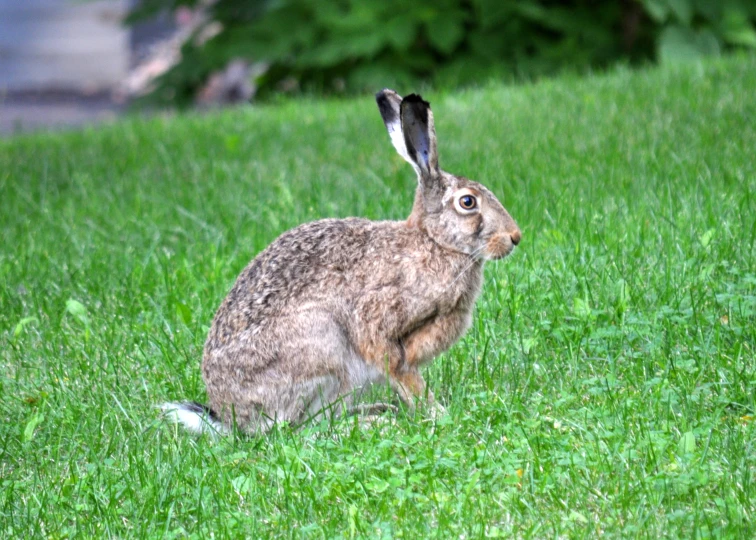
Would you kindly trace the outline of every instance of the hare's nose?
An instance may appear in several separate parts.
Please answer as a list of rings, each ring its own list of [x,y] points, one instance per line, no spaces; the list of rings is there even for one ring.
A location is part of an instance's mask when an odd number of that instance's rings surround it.
[[[509,234],[512,242],[515,246],[518,245],[521,239],[521,233],[519,229]]]

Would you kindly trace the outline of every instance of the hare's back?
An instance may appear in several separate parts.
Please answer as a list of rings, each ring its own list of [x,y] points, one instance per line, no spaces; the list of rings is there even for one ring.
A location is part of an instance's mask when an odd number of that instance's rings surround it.
[[[382,229],[393,226],[394,222],[376,222],[359,218],[327,219],[304,224],[281,235],[254,259],[242,272],[216,314],[214,326],[222,325],[227,321],[234,320],[237,327],[239,316],[243,313],[244,325],[248,327],[263,324],[267,319],[305,302],[320,302],[337,295],[337,291],[345,289],[352,270],[369,254],[376,235],[383,236]]]

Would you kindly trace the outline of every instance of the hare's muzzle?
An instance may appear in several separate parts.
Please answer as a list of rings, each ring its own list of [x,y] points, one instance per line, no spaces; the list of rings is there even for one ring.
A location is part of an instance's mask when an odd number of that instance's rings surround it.
[[[521,233],[519,229],[516,229],[510,232],[496,234],[488,240],[485,251],[487,258],[494,260],[502,259],[511,253],[516,245],[518,245],[521,239]]]

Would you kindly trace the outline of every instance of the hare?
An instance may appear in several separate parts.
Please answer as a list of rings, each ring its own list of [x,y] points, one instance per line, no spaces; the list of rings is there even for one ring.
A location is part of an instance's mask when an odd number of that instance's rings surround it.
[[[371,221],[359,218],[325,219],[300,226],[281,235],[245,268],[216,313],[204,350],[202,371],[209,399],[209,408],[195,403],[163,404],[162,408],[189,429],[199,433],[212,429],[226,431],[233,425],[250,434],[263,433],[279,420],[296,424],[335,406],[338,414],[352,408],[361,390],[373,383],[387,383],[410,410],[419,398],[434,402],[419,369],[456,342],[469,327],[475,301],[480,291],[484,262],[509,256],[522,237],[518,226],[492,192],[479,183],[440,170],[434,121],[429,104],[416,93],[403,98],[386,88],[375,97],[395,150],[416,170],[418,182],[412,211],[406,221]]]

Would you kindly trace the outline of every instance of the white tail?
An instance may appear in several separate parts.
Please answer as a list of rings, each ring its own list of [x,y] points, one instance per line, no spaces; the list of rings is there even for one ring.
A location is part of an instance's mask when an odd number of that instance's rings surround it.
[[[212,410],[204,406],[194,402],[186,402],[182,403],[164,403],[159,406],[166,418],[173,423],[182,425],[189,431],[195,434],[209,434],[213,436],[223,435],[228,432],[215,415]]]

